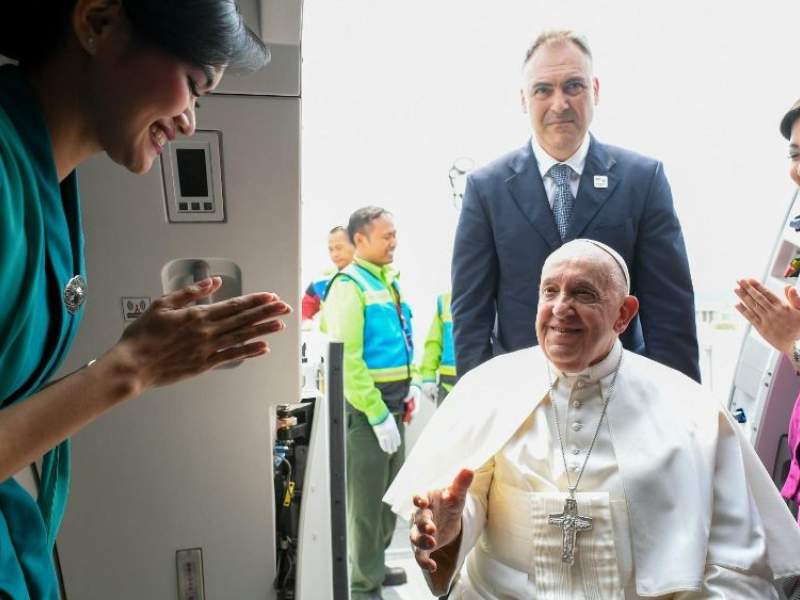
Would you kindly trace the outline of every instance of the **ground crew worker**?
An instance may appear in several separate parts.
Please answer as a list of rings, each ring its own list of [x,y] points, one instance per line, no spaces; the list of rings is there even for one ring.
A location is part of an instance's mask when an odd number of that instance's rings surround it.
[[[332,279],[323,302],[321,330],[344,343],[344,388],[348,411],[346,437],[347,453],[348,527],[351,566],[351,600],[381,600],[381,585],[395,585],[406,582],[405,570],[385,566],[384,554],[391,541],[397,518],[381,500],[405,459],[403,423],[405,415],[408,421],[419,408],[421,394],[413,360],[411,313],[401,294],[397,272],[389,266],[393,261],[397,240],[392,215],[382,208],[369,206],[355,211],[349,219],[348,233],[355,248],[355,260]]]
[[[355,250],[345,228],[341,226],[336,226],[328,233],[328,249],[331,260],[336,268],[325,270],[308,285],[302,300],[302,314],[303,330],[311,330],[313,317],[319,312],[322,298],[332,276],[352,262]]]
[[[422,383],[422,390],[431,400],[436,402],[437,406],[443,401],[457,380],[456,373],[454,348],[453,343],[451,304],[451,293],[447,292],[437,297],[437,310],[431,323],[425,343],[421,369]]]

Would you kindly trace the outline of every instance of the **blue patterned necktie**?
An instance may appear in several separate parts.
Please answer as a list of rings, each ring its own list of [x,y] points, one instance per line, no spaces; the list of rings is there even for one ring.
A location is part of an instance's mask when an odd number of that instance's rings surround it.
[[[573,210],[575,199],[572,193],[570,185],[572,173],[571,167],[566,164],[560,163],[554,165],[548,170],[547,175],[556,183],[556,191],[553,200],[552,208],[558,230],[562,241],[564,240]]]

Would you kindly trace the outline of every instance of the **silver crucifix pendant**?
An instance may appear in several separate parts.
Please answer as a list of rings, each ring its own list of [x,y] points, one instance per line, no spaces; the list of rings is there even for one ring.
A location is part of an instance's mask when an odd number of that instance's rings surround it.
[[[575,545],[577,533],[585,531],[591,530],[592,526],[592,518],[578,515],[577,508],[577,501],[573,498],[569,497],[565,499],[564,509],[561,514],[553,514],[549,515],[549,524],[561,527],[563,532],[562,553],[562,562],[570,565],[574,564],[574,559]]]

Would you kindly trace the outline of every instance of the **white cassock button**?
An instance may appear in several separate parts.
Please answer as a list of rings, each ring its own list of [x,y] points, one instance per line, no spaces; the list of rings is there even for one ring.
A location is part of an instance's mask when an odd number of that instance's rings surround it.
[[[582,380],[578,380],[577,385],[578,388],[582,388],[586,385],[585,384]]]
[[[579,466],[577,465],[572,465],[571,469],[573,472],[577,472],[579,470]]]
[[[576,400],[573,404],[574,408],[578,409],[582,407],[582,403],[581,402]]]
[[[579,448],[577,446],[573,446],[571,451],[573,455],[578,455],[580,452]]]
[[[578,431],[581,429],[582,425],[581,423],[576,422],[572,424],[572,428],[574,431]]]

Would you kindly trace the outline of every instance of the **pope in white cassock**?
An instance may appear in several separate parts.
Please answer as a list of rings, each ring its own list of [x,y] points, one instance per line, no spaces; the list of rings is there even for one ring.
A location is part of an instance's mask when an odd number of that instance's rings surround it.
[[[608,246],[588,240],[576,240],[561,247],[544,263],[536,330],[540,346],[497,357],[463,376],[434,416],[384,498],[400,516],[414,519],[410,538],[433,595],[450,594],[450,600],[546,599],[551,600],[669,598],[677,600],[778,598],[771,581],[800,572],[800,531],[763,466],[724,408],[699,385],[678,372],[623,349],[617,338],[638,310],[638,301],[629,294],[629,275],[623,259]]]

